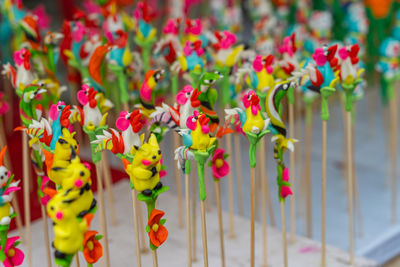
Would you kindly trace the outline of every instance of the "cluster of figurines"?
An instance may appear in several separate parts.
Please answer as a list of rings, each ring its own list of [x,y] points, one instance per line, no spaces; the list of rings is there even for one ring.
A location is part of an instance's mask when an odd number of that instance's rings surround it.
[[[227,154],[221,147],[221,139],[230,134],[245,135],[250,143],[249,155],[251,169],[257,165],[257,149],[260,139],[270,132],[276,164],[278,198],[283,202],[292,192],[284,155],[287,150],[294,150],[295,136],[289,136],[283,117],[283,98],[293,105],[295,96],[303,98],[307,106],[320,96],[322,100],[321,119],[329,120],[328,99],[337,89],[344,94],[348,108],[361,96],[364,85],[362,81],[363,64],[359,61],[360,43],[364,40],[366,16],[358,3],[351,4],[346,14],[346,20],[350,21],[347,42],[330,42],[332,21],[325,12],[314,12],[309,18],[299,9],[297,14],[299,21],[283,38],[285,26],[279,23],[270,6],[253,10],[252,19],[256,19],[254,47],[239,43],[238,31],[240,23],[231,16],[231,20],[213,24],[207,20],[171,18],[166,21],[158,38],[155,25],[160,13],[147,1],[136,3],[133,13],[129,13],[130,1],[85,1],[82,9],[76,8],[73,19],[64,21],[61,31],[48,31],[49,20],[43,9],[27,11],[21,1],[2,1],[3,23],[17,43],[13,57],[3,68],[3,74],[8,77],[20,101],[21,130],[30,138],[31,158],[40,187],[39,198],[53,222],[55,258],[58,265],[69,266],[75,254],[82,250],[88,264],[96,263],[104,253],[99,239],[107,240],[106,226],[102,224],[101,235],[89,228],[97,206],[93,196],[90,165],[81,161],[75,131],[82,130],[88,135],[93,163],[98,167],[102,159],[102,151],[109,150],[121,160],[130,179],[131,189],[139,193],[136,198],[147,205],[148,224],[145,230],[149,236],[150,247],[155,251],[167,238],[168,232],[165,226],[164,212],[156,208],[156,201],[159,195],[169,189],[161,182],[166,173],[159,144],[170,129],[182,138],[183,146],[174,148],[180,170],[190,173],[190,161],[195,161],[198,168],[199,199],[205,201],[204,169],[208,160],[216,181],[228,174]],[[2,203],[8,214],[0,220],[1,225],[13,216],[10,202],[17,185],[2,166]],[[9,260],[12,254],[19,255],[16,239],[1,236],[1,260]],[[383,56],[398,60],[399,43],[384,42]],[[67,69],[68,86],[62,85],[59,58]],[[395,66],[384,58],[379,68],[385,72]],[[234,15],[238,12],[236,5],[230,5],[226,9]],[[63,92],[70,93],[70,105],[60,99],[68,99]],[[256,8],[264,1],[250,1]],[[99,209],[104,208],[103,199],[99,196]],[[223,30],[210,30],[218,24]],[[220,14],[217,7],[213,6],[214,14]],[[112,108],[116,111],[107,116]],[[308,25],[312,31],[306,33]]]

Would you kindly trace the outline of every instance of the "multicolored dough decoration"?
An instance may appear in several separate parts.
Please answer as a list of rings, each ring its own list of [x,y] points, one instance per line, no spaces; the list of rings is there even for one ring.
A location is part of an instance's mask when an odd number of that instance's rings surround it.
[[[242,233],[234,229],[236,204],[244,217],[244,199],[241,192],[250,185],[250,267],[259,264],[256,253],[255,216],[258,210],[256,179],[261,182],[263,205],[263,266],[267,266],[267,203],[271,225],[275,226],[273,203],[270,199],[266,150],[272,151],[276,166],[276,181],[281,214],[284,267],[288,267],[285,207],[287,197],[293,195],[297,176],[305,186],[298,192],[305,195],[307,235],[312,236],[312,202],[318,200],[311,193],[311,162],[313,105],[320,95],[322,124],[321,169],[321,188],[326,184],[326,126],[330,118],[329,101],[342,101],[344,106],[347,160],[349,202],[352,196],[354,158],[352,130],[356,113],[353,103],[362,98],[368,87],[374,88],[373,70],[379,72],[383,105],[388,104],[388,145],[394,178],[397,171],[397,127],[396,85],[399,80],[400,30],[400,12],[397,1],[370,0],[362,2],[306,0],[290,1],[204,1],[194,0],[178,1],[88,0],[61,8],[65,16],[64,22],[59,14],[48,14],[47,6],[40,5],[30,11],[21,0],[5,0],[0,2],[0,53],[2,57],[2,73],[5,77],[4,92],[0,92],[0,134],[0,243],[0,260],[6,266],[19,266],[24,260],[24,255],[18,247],[19,237],[8,237],[10,222],[16,215],[11,201],[20,188],[19,183],[3,163],[7,147],[12,148],[11,128],[23,135],[22,150],[22,170],[26,231],[26,260],[28,267],[33,267],[30,212],[37,206],[30,199],[40,202],[48,267],[52,264],[51,247],[53,243],[56,266],[71,266],[74,259],[79,267],[79,250],[83,253],[87,266],[92,266],[102,259],[105,266],[114,265],[116,255],[110,254],[121,243],[108,235],[105,207],[109,207],[112,226],[117,227],[112,183],[118,178],[129,178],[129,190],[131,194],[137,265],[142,266],[143,235],[148,234],[154,267],[158,267],[157,250],[168,238],[165,218],[171,209],[177,209],[178,227],[184,227],[183,201],[186,205],[188,267],[196,257],[196,208],[195,195],[190,196],[189,183],[192,178],[192,195],[198,193],[200,204],[204,266],[208,266],[206,219],[208,184],[206,168],[211,168],[219,223],[221,266],[231,266],[229,254],[225,256],[221,198],[226,176],[229,217],[229,237]],[[171,179],[163,179],[167,174],[175,178],[176,202],[161,210],[157,205],[158,196],[169,190]],[[326,267],[325,228],[325,188],[321,194],[321,266]],[[293,152],[303,124],[304,109],[305,147],[295,149],[306,154],[304,164],[298,161],[299,154],[290,154],[290,167],[286,167],[287,151]],[[290,206],[290,243],[296,242],[296,201],[292,196]],[[240,135],[245,135],[249,142],[248,154],[250,175],[243,175],[241,164],[248,159],[243,156]],[[350,264],[354,264],[352,205],[349,209]],[[396,220],[397,186],[392,186],[392,217]],[[117,167],[107,151],[119,159],[122,177],[113,177]],[[91,228],[91,221],[99,208],[99,233]],[[177,161],[175,172],[166,172],[172,153]],[[49,241],[47,225],[49,217],[53,223],[54,241]],[[274,149],[268,149],[263,137],[270,133]],[[30,189],[31,166],[36,176],[35,190]],[[368,71],[371,87],[363,77],[364,68]],[[142,214],[142,201],[147,205],[147,219]],[[337,91],[342,93],[342,100],[332,97]],[[192,162],[196,164],[198,173],[191,173]],[[19,113],[20,122],[14,123],[15,112]],[[184,174],[185,186],[183,191],[180,171]],[[88,160],[95,164],[96,174],[92,170]],[[305,172],[295,172],[299,164]],[[245,188],[241,180],[249,177]],[[91,189],[96,184],[97,196]],[[107,197],[103,193],[103,180]]]

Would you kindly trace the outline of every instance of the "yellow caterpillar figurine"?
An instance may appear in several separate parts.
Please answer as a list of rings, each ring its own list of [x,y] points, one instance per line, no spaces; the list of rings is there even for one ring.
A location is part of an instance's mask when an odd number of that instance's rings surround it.
[[[62,184],[62,180],[65,176],[61,173],[60,175],[60,170],[65,169],[69,165],[71,160],[72,154],[77,154],[79,147],[77,142],[74,138],[75,132],[71,134],[68,129],[64,128],[62,129],[63,137],[60,137],[56,144],[54,151],[54,156],[52,162],[53,163],[49,163],[51,167],[48,172],[49,177],[55,184],[60,185]]]
[[[71,208],[69,204],[64,202],[64,198],[59,196],[63,193],[60,192],[49,201],[47,205],[47,212],[50,218],[53,220],[54,224],[53,230],[55,235],[53,245],[56,250],[55,253],[55,257],[58,259],[63,259],[69,254],[74,254],[79,251],[82,246],[84,238],[84,234],[89,228],[91,219],[93,218],[93,215],[91,214],[86,215],[83,220],[79,221]]]
[[[147,143],[143,143],[140,147],[133,146],[131,153],[134,157],[133,162],[126,167],[126,170],[130,177],[132,183],[134,187],[137,191],[141,192],[145,195],[150,196],[153,189],[160,189],[162,186],[159,173],[161,169],[161,163],[160,161],[162,157],[160,149],[156,137],[152,133]],[[143,136],[140,138],[143,139]]]
[[[81,162],[79,157],[72,155],[71,163],[67,167],[58,171],[59,175],[62,179],[61,180],[61,188],[56,196],[61,195],[64,199],[65,203],[69,204],[70,208],[76,216],[82,217],[90,210],[96,206],[96,201],[93,197],[93,193],[91,189],[91,181],[90,172],[88,168]]]

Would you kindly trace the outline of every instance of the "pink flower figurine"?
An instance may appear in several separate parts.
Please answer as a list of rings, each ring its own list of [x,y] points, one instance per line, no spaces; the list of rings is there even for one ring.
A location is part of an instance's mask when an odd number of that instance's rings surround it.
[[[221,178],[225,176],[229,173],[230,169],[230,168],[229,164],[225,161],[225,159],[227,155],[225,154],[225,150],[218,148],[215,152],[212,159],[212,170],[214,178],[219,180]]]
[[[289,170],[290,169],[286,168],[283,170],[282,177],[283,182],[282,184],[280,192],[281,197],[284,199],[289,195],[291,195],[293,194],[291,189],[290,186],[284,185],[289,183]]]
[[[24,253],[19,249],[15,247],[15,244],[19,238],[19,236],[15,236],[17,237],[11,237],[7,239],[6,245],[4,249],[4,252],[6,257],[4,261],[3,260],[4,267],[11,267],[18,266],[22,264],[24,259]]]

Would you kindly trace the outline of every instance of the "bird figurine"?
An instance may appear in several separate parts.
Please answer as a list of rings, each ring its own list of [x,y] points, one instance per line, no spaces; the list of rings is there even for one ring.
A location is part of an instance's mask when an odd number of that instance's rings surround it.
[[[228,120],[238,114],[241,125],[243,132],[248,133],[258,134],[262,132],[262,131],[266,129],[269,123],[269,119],[264,116],[261,112],[260,101],[258,97],[254,91],[250,90],[242,97],[242,102],[246,110],[244,111],[240,108],[229,109],[225,109],[226,119]]]
[[[188,117],[186,124],[189,130],[187,133],[182,133],[183,137],[183,144],[191,149],[201,151],[206,151],[214,145],[216,141],[215,137],[210,136],[210,129],[208,124],[210,120],[205,114],[194,111],[192,116]]]

